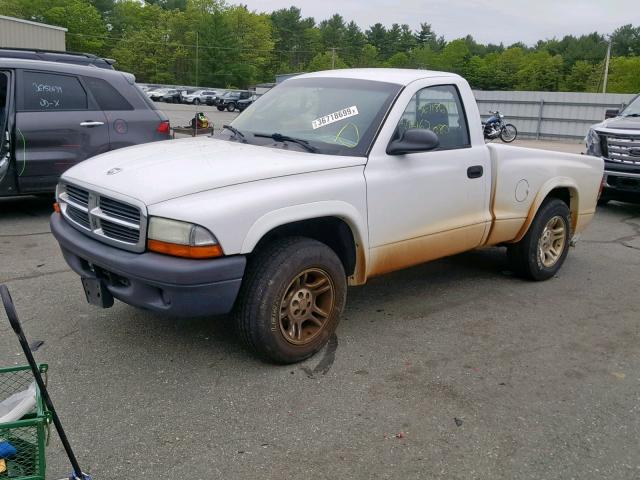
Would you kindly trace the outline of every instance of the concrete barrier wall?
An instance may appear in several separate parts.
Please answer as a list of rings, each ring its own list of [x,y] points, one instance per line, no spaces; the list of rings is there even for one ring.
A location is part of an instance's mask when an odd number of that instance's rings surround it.
[[[603,120],[607,109],[620,108],[629,103],[636,95],[630,94],[611,94],[589,93],[511,91],[483,91],[475,90],[474,92],[483,121],[490,117],[489,110],[498,110],[505,115],[505,120],[515,125],[520,135],[537,138],[552,138],[583,139],[590,126]]]

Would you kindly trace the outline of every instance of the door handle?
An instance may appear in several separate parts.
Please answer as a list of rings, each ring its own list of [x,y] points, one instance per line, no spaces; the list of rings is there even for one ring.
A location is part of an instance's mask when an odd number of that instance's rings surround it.
[[[91,127],[100,126],[104,125],[104,122],[96,121],[85,121],[80,123],[80,126],[85,127]]]
[[[472,179],[482,177],[483,173],[483,166],[479,165],[474,165],[476,166],[472,166],[467,169],[467,174],[468,178]]]

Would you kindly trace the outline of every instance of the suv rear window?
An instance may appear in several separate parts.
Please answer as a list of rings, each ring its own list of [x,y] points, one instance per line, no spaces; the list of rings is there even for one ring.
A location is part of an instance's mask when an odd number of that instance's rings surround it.
[[[127,110],[131,110],[135,109],[131,105],[114,87],[104,80],[92,77],[84,77],[84,81],[101,109],[106,111]]]
[[[87,101],[87,95],[78,78],[74,76],[62,75],[29,71],[25,71],[23,77],[24,78],[23,89],[24,109],[28,111],[78,110],[87,110],[88,106]]]

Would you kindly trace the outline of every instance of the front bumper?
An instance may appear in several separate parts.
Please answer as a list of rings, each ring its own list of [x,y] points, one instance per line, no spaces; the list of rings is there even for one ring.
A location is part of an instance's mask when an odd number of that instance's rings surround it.
[[[636,197],[640,196],[640,166],[616,163],[605,160],[604,183],[604,196],[609,198],[626,197]]]
[[[226,314],[232,309],[240,287],[247,259],[241,255],[209,260],[195,260],[173,257],[150,252],[134,253],[109,246],[86,236],[67,223],[60,214],[54,213],[51,217],[51,231],[59,243],[65,259],[71,268],[82,277],[99,278],[114,297],[128,304],[177,316],[192,316]]]

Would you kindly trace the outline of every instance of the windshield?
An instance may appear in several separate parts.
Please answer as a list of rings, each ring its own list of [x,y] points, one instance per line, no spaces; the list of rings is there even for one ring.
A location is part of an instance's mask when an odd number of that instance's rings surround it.
[[[366,80],[318,77],[312,78],[290,79],[260,97],[232,122],[232,126],[242,132],[249,143],[264,144],[273,144],[272,139],[256,138],[253,134],[269,135],[276,134],[291,137],[308,142],[318,153],[338,155],[365,156],[381,123],[393,100],[401,89],[401,85]],[[230,136],[234,135],[227,131]]]
[[[636,96],[634,100],[619,114],[622,116],[640,116],[640,95]]]

